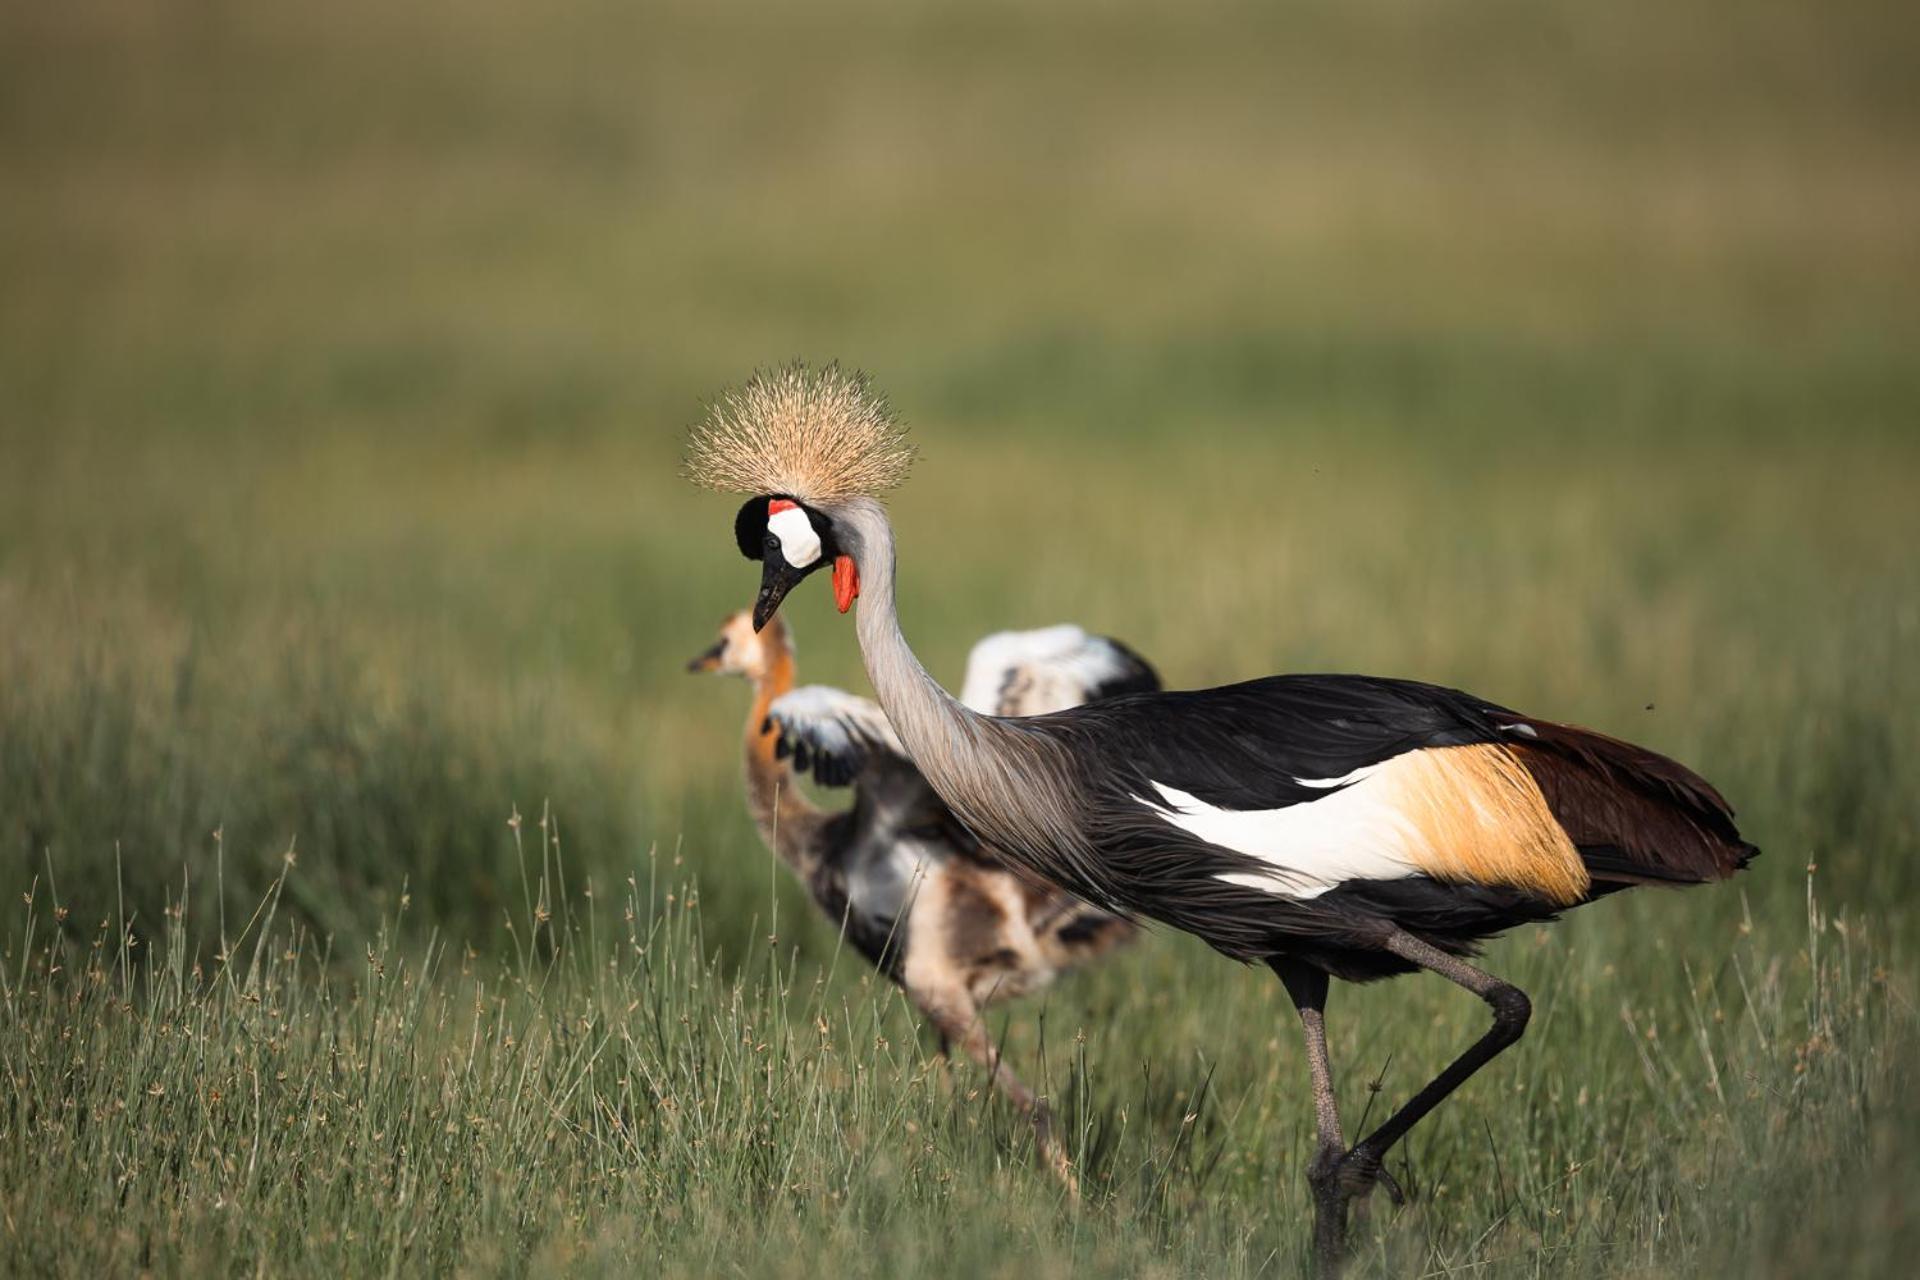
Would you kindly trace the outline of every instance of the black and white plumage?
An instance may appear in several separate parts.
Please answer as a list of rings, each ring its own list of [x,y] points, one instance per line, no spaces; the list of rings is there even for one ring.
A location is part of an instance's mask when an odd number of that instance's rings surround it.
[[[1244,961],[1286,955],[1337,977],[1360,982],[1420,967],[1380,945],[1393,928],[1409,930],[1451,954],[1472,955],[1480,941],[1519,923],[1552,919],[1559,911],[1633,884],[1698,884],[1727,877],[1751,856],[1722,797],[1695,774],[1657,755],[1590,731],[1524,716],[1462,692],[1410,681],[1339,675],[1279,676],[1205,691],[1128,699],[1035,723],[1032,732],[1065,751],[1079,791],[1089,862],[1054,873],[1090,900],[1153,915]]]
[[[731,474],[791,478],[789,490],[752,496],[735,517],[740,551],[763,564],[756,622],[771,619],[785,595],[816,568],[831,562],[841,611],[863,597],[857,632],[871,680],[895,732],[947,806],[1003,858],[1110,910],[1150,917],[1194,933],[1233,958],[1267,962],[1283,980],[1305,1028],[1321,1147],[1309,1171],[1316,1204],[1315,1247],[1324,1271],[1339,1268],[1349,1202],[1380,1180],[1385,1152],[1445,1097],[1523,1033],[1530,1007],[1523,992],[1463,960],[1488,936],[1636,884],[1694,885],[1729,878],[1754,856],[1723,797],[1698,775],[1657,753],[1587,730],[1522,715],[1466,693],[1411,681],[1342,675],[1281,676],[1197,692],[1135,694],[1023,721],[982,715],[954,701],[926,674],[902,636],[894,606],[895,540],[881,504],[823,472],[747,462]],[[1348,1147],[1334,1103],[1322,1014],[1329,977],[1363,981],[1422,968],[1480,995],[1494,1012],[1494,1027],[1364,1139]],[[795,558],[769,516],[784,509],[803,515],[814,556]],[[808,420],[818,458],[840,442],[831,414]],[[735,444],[779,453],[774,433],[748,425]],[[874,448],[870,413],[855,451]]]
[[[794,689],[773,702],[763,729],[777,734],[777,756],[792,757],[795,769],[825,786],[842,787],[850,785],[878,758],[910,766],[906,753],[877,703],[830,686],[810,685]]]
[[[1001,1061],[980,1020],[983,1006],[1046,987],[1060,973],[1098,958],[1135,935],[1132,923],[1040,881],[1014,875],[959,822],[914,766],[880,708],[870,700],[827,686],[792,687],[794,659],[784,626],[777,621],[756,634],[746,613],[727,619],[718,642],[690,664],[692,670],[739,674],[754,682],[756,696],[745,734],[749,808],[770,848],[793,867],[822,911],[840,926],[850,944],[904,990],[940,1033],[943,1045],[955,1041],[989,1071],[991,1080],[1033,1120],[1043,1155],[1072,1186],[1064,1151],[1052,1141],[1045,1104]],[[1107,690],[1158,687],[1153,668],[1120,643],[1065,626],[990,636],[975,647],[968,669],[980,677],[987,708],[1013,715],[1101,697]],[[809,774],[823,786],[853,788],[853,807],[836,813],[817,810],[795,789],[795,774]]]

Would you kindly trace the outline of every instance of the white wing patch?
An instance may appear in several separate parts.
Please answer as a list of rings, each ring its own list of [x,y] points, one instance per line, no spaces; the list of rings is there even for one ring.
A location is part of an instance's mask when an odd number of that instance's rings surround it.
[[[1093,636],[1077,625],[1065,624],[1041,629],[995,633],[980,640],[970,652],[960,701],[981,714],[1032,716],[1066,709],[1084,703],[1096,687],[1127,674],[1129,667],[1124,656],[1102,637]]]
[[[1168,822],[1209,843],[1240,852],[1271,866],[1270,871],[1221,874],[1218,879],[1285,897],[1313,899],[1345,881],[1401,879],[1423,873],[1415,858],[1423,837],[1394,802],[1390,779],[1372,777],[1372,770],[1359,770],[1360,780],[1322,798],[1273,810],[1232,810],[1215,807],[1183,791],[1155,782],[1160,798],[1135,797]],[[1342,780],[1306,784],[1333,786]]]
[[[772,702],[768,714],[789,733],[806,741],[814,749],[830,756],[843,756],[857,744],[863,751],[877,749],[905,758],[906,752],[881,708],[872,701],[830,686],[810,685],[794,689]]]
[[[793,568],[805,568],[817,561],[822,553],[821,541],[805,511],[798,507],[788,507],[769,516],[767,528],[779,539],[783,555]]]
[[[1322,779],[1294,778],[1296,785],[1319,789],[1330,789],[1348,786],[1375,774],[1383,766],[1377,765],[1363,766],[1338,777]]]

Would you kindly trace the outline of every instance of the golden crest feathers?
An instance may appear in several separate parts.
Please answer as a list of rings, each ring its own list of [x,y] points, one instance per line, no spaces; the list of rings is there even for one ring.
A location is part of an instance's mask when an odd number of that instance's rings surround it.
[[[751,494],[785,494],[812,505],[878,494],[905,481],[915,453],[883,397],[872,391],[864,374],[845,372],[833,363],[815,372],[799,362],[757,373],[741,387],[725,393],[713,404],[705,421],[689,432],[683,473],[689,481],[707,488]]]

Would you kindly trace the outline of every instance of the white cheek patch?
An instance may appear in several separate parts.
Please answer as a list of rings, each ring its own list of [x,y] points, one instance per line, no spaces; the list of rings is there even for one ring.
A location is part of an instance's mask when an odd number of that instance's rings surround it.
[[[768,528],[778,539],[785,558],[793,568],[806,568],[819,560],[822,550],[821,542],[805,511],[797,507],[789,507],[771,515],[768,520]]]

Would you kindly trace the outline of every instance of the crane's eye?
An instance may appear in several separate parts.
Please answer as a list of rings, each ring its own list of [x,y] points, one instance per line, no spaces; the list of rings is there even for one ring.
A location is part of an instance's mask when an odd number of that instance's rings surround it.
[[[766,524],[763,557],[770,560],[776,550],[788,565],[795,569],[804,570],[814,566],[820,559],[822,552],[821,538],[804,511],[795,505],[789,505],[770,515]]]

